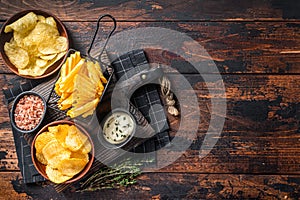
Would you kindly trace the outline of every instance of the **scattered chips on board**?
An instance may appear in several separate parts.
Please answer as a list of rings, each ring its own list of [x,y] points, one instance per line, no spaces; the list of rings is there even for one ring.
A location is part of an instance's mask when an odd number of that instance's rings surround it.
[[[61,124],[63,125],[52,126],[48,127],[48,131],[41,133],[36,139],[34,144],[36,151],[36,156],[37,160],[46,166],[46,173],[49,179],[50,180],[55,183],[61,183],[66,181],[70,179],[74,176],[82,171],[88,162],[89,158],[88,154],[92,148],[87,136],[82,133],[75,125]]]
[[[94,62],[81,57],[80,52],[77,51],[69,56],[66,60],[61,69],[61,73],[59,78],[55,84],[54,90],[60,97],[58,104],[59,109],[64,110],[71,109],[67,111],[67,115],[73,118],[81,115],[84,118],[92,114],[96,107],[104,90],[104,86],[107,82],[106,78],[104,77],[100,66],[98,62]]]
[[[45,18],[44,16],[38,15],[32,12],[30,12],[23,17],[19,19],[11,24],[7,25],[4,30],[4,33],[13,32],[13,36],[11,40],[5,43],[4,48],[5,53],[9,59],[12,64],[17,68],[20,75],[40,76],[43,75],[48,68],[65,55],[68,49],[68,42],[66,37],[60,36],[56,23],[53,17],[49,17]]]

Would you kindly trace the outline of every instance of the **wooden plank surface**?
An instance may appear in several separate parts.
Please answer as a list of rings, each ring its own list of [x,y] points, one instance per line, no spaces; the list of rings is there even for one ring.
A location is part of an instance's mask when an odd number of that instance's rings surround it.
[[[57,1],[37,0],[25,2],[21,1],[17,1],[1,0],[0,20],[5,20],[14,13],[27,9],[39,9],[46,10],[56,15],[63,20],[90,21],[95,21],[99,15],[109,13],[123,21],[158,21],[162,20],[177,21],[187,21],[191,20],[204,21],[245,21],[262,20],[267,21],[290,20],[300,20],[299,10],[300,6],[299,1],[294,1],[288,0],[284,1],[276,0],[268,0],[262,1],[258,0],[248,1],[241,1],[229,0],[225,1],[211,0],[206,0],[200,1],[196,0],[184,1],[180,0],[168,1],[159,0],[155,1],[113,0],[100,2],[95,0],[83,1],[85,0],[73,1],[69,0],[65,1]]]
[[[132,30],[136,28],[153,27],[158,27],[165,28],[184,33],[202,46],[212,58],[203,57],[194,57],[202,62],[199,63],[204,66],[208,60],[213,60],[221,73],[300,73],[300,22],[267,23],[263,22],[205,22],[119,22],[116,34],[121,33],[126,30]],[[96,26],[95,22],[64,22],[72,39],[72,46],[85,54],[93,36]],[[152,50],[157,54],[149,57],[157,61],[161,61],[167,64],[176,63],[181,73],[190,73],[189,67],[185,63],[181,61],[182,59],[170,56],[171,52],[161,52]],[[99,41],[103,41],[112,24],[110,23],[104,23],[102,29],[99,33]],[[2,59],[0,59],[0,73],[10,73],[9,69],[4,65]],[[144,41],[151,48],[152,41]],[[177,45],[178,41],[174,40],[174,44],[170,44],[171,47]],[[154,48],[159,50],[159,45]],[[115,42],[113,37],[111,42]],[[114,46],[109,47],[114,49]],[[184,46],[186,45],[178,44]]]
[[[266,200],[281,199],[288,199],[290,200],[299,198],[299,186],[300,176],[296,175],[256,175],[234,174],[209,174],[187,173],[146,173],[140,176],[136,185],[121,189],[114,189],[102,190],[98,192],[77,193],[66,191],[58,195],[50,185],[24,185],[20,183],[20,173],[4,172],[0,173],[1,193],[0,199],[88,199],[121,199],[125,197],[129,199],[262,199]]]
[[[177,32],[184,33],[198,43],[205,49],[217,66],[221,73],[299,73],[300,55],[299,43],[300,35],[300,23],[275,23],[255,22],[251,23],[239,22],[207,22],[203,23],[195,22],[151,22],[147,23],[131,22],[121,23],[117,24],[119,25],[115,34],[121,33],[125,30],[132,30],[136,28],[151,27],[159,27],[179,31]],[[85,52],[90,42],[95,29],[95,23],[66,23],[66,27],[72,34],[74,48],[78,49]],[[112,24],[108,23],[103,26],[103,32],[106,33],[110,30]],[[167,54],[161,56],[160,60],[170,60]],[[207,58],[203,57],[196,57],[204,63],[207,62]],[[182,73],[187,73],[186,66],[180,67]],[[140,43],[145,42],[151,48],[152,41],[140,41]],[[99,41],[104,40],[104,36],[101,37],[101,31]],[[175,47],[179,41],[174,40]],[[155,46],[155,49],[159,49],[159,46]],[[158,55],[151,57],[156,58]],[[186,46],[184,43],[182,47]],[[169,45],[172,47],[172,43]]]

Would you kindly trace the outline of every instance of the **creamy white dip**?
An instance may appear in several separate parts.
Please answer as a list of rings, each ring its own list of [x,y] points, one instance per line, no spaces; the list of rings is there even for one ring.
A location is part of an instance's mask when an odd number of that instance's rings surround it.
[[[103,135],[104,137],[109,143],[114,144],[119,144],[123,142],[133,133],[135,124],[131,116],[124,112],[119,111],[112,113],[106,120],[103,127]]]

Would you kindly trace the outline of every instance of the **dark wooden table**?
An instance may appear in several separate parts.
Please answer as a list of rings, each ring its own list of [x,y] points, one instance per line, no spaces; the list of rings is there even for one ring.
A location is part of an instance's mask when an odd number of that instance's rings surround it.
[[[40,199],[115,199],[119,198],[126,199],[178,199],[182,198],[193,199],[298,199],[300,195],[300,106],[299,102],[300,96],[300,2],[273,0],[237,1],[231,0],[225,1],[209,0],[173,1],[135,1],[131,0],[93,1],[88,0],[72,1],[14,1],[2,0],[0,7],[0,26],[13,14],[25,9],[41,9],[53,13],[63,21],[72,39],[72,46],[85,53],[95,28],[97,17],[102,14],[108,13],[114,16],[118,22],[117,32],[142,27],[163,27],[184,33],[192,38],[205,48],[219,69],[225,85],[226,94],[217,98],[227,98],[227,112],[224,127],[219,139],[211,152],[203,158],[199,159],[199,150],[209,125],[211,96],[207,91],[207,87],[217,87],[215,82],[206,83],[196,74],[186,71],[184,75],[197,93],[201,117],[197,137],[181,157],[174,163],[156,172],[145,173],[140,176],[136,185],[123,189],[103,190],[99,192],[81,193],[64,192],[56,193],[52,186],[28,185],[21,184],[21,174],[17,164],[17,158],[7,108],[1,91],[0,120],[0,199],[25,199],[29,198]],[[15,77],[0,59],[0,88],[11,85]],[[177,58],[161,53],[156,59],[155,54],[149,54],[149,60],[161,59],[170,64]],[[180,120],[169,116],[171,134],[175,134]],[[184,73],[184,63],[179,59],[177,64]],[[172,152],[166,152],[165,157],[172,156]]]

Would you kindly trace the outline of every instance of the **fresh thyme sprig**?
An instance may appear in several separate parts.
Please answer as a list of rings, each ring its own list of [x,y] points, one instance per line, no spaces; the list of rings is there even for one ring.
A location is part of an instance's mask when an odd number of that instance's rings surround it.
[[[123,161],[115,164],[111,167],[106,167],[108,166],[103,167],[97,171],[86,180],[80,184],[80,188],[76,191],[79,192],[90,191],[94,191],[103,189],[116,188],[125,187],[136,183],[136,177],[140,175],[141,173],[141,168],[143,164],[148,162],[152,162],[154,160],[142,160],[138,161],[129,159],[127,159]]]

